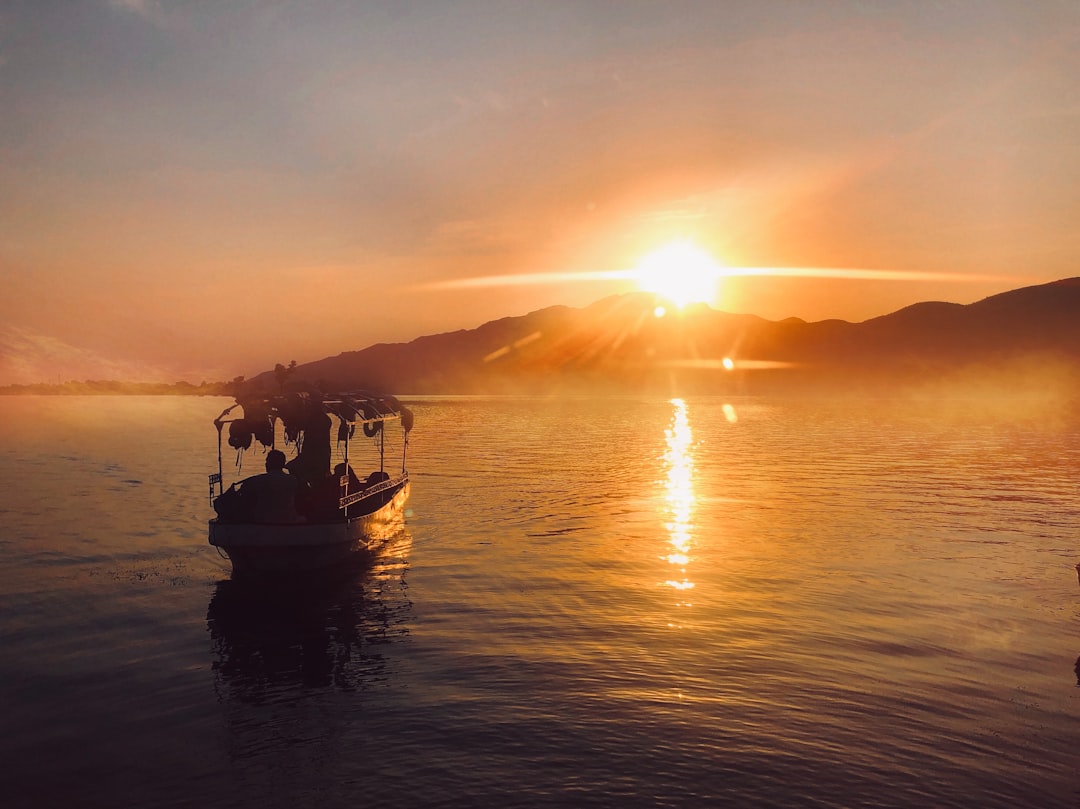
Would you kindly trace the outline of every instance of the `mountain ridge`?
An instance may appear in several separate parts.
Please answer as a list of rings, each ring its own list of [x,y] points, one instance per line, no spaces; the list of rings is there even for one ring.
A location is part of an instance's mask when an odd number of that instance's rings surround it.
[[[1035,361],[1075,382],[1075,368],[1080,360],[1080,276],[999,293],[968,305],[928,300],[858,323],[834,319],[810,322],[793,317],[773,322],[755,315],[723,312],[700,303],[656,318],[657,296],[639,292],[607,297],[579,309],[558,305],[486,322],[477,327],[421,336],[404,343],[380,343],[295,366],[286,382],[289,386],[325,389],[367,388],[404,394],[600,392],[675,390],[708,392],[837,386],[875,387],[933,382],[949,375],[986,370],[998,374]],[[247,388],[275,389],[280,384],[271,370],[245,382]]]

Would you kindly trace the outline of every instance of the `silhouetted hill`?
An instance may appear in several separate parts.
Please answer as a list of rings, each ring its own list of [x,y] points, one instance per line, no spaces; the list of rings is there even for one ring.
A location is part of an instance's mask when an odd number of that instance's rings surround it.
[[[477,328],[421,337],[408,343],[380,344],[297,366],[288,381],[289,387],[314,384],[325,389],[366,388],[409,394],[587,391],[678,391],[774,390],[792,387],[881,387],[898,383],[932,384],[947,378],[1019,374],[1028,385],[1051,373],[1054,383],[1075,384],[1080,350],[1080,277],[1001,293],[969,305],[939,302],[923,302],[859,324],[836,320],[808,322],[793,317],[776,323],[754,316],[719,312],[701,304],[656,318],[654,296],[640,293],[609,297],[582,309],[558,306],[486,323]],[[248,382],[271,390],[278,386],[271,371]],[[734,361],[734,371],[724,368],[724,358]]]

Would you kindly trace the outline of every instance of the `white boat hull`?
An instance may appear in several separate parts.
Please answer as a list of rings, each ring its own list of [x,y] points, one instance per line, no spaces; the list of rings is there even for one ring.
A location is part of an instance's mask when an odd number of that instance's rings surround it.
[[[279,574],[320,570],[334,566],[366,554],[372,556],[401,523],[410,485],[406,475],[381,497],[375,510],[334,523],[259,524],[249,523],[227,523],[214,519],[209,521],[209,543],[217,547],[230,559],[234,576],[253,574]]]

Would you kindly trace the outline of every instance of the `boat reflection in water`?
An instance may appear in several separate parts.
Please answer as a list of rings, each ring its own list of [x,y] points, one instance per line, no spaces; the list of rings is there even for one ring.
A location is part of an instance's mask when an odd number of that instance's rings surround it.
[[[411,539],[403,527],[374,562],[363,558],[329,572],[313,573],[301,580],[223,580],[218,583],[208,606],[207,623],[212,643],[212,669],[220,699],[258,704],[281,701],[309,689],[361,690],[388,676],[387,647],[407,635],[411,608],[404,576]]]
[[[691,561],[692,537],[692,519],[695,502],[693,479],[692,433],[690,427],[686,403],[681,399],[674,399],[670,402],[674,408],[670,425],[665,432],[667,446],[664,456],[667,472],[664,484],[668,521],[665,525],[668,532],[669,549],[665,560],[676,570],[665,583],[676,590],[685,593],[679,606],[689,606],[689,592],[695,585],[688,577],[688,568]]]

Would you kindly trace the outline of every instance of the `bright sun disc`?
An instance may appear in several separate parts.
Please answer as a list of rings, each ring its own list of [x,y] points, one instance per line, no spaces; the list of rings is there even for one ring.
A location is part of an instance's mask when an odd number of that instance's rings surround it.
[[[662,296],[681,308],[691,303],[702,302],[711,303],[715,299],[717,282],[721,273],[718,265],[706,252],[688,242],[678,242],[659,249],[645,256],[638,265],[635,272],[636,280],[640,289]]]

